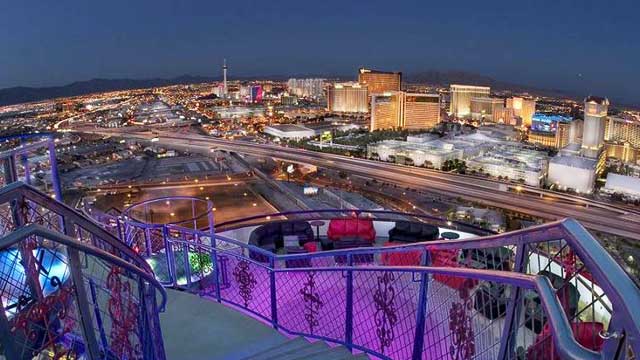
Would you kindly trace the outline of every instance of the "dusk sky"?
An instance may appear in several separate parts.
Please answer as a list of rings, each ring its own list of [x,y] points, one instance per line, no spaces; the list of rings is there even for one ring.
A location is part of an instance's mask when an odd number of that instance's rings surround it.
[[[234,75],[355,74],[360,65],[409,73],[431,70],[462,70],[490,76],[499,80],[540,87],[569,90],[579,94],[596,94],[633,104],[640,104],[640,60],[639,27],[640,1],[570,1],[566,0],[510,1],[353,1],[345,0],[301,1],[215,1],[121,0],[99,1],[25,1],[4,1],[0,15],[0,45],[0,87],[62,85],[74,81],[95,78],[125,78],[175,77],[182,74],[219,76],[222,59],[228,58],[231,79]]]

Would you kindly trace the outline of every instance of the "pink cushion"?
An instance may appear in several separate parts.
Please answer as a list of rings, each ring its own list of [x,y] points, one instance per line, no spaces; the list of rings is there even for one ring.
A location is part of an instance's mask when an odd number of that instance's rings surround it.
[[[304,244],[303,247],[306,251],[311,253],[313,252],[317,252],[317,244],[313,242],[308,242]]]
[[[382,254],[382,261],[383,265],[392,266],[417,266],[421,265],[421,258],[422,252],[419,250],[411,250],[413,251],[408,251],[386,252]],[[387,247],[392,246],[402,245],[402,243],[387,242],[383,246]]]
[[[353,218],[351,219],[332,219],[330,222],[327,234],[328,238],[334,241],[338,240],[343,237],[357,237],[361,239],[373,242],[375,239],[375,231],[372,219],[359,219]]]

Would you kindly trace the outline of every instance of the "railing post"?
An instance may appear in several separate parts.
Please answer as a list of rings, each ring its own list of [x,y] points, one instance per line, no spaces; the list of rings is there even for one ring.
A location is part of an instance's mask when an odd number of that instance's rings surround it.
[[[191,265],[189,255],[189,247],[188,243],[184,242],[183,243],[183,258],[185,270],[185,274],[187,282],[187,288],[190,288],[192,283],[191,282]],[[183,232],[183,241],[185,238],[185,236]]]
[[[5,157],[3,165],[4,169],[4,173],[5,185],[18,181],[15,163],[15,158],[12,156],[10,156],[6,158]]]
[[[424,339],[426,323],[426,315],[428,296],[429,276],[427,272],[422,272],[421,275],[419,291],[418,307],[416,317],[416,328],[415,333],[412,359],[417,360],[422,359],[422,356],[424,344]],[[430,253],[427,249],[424,255],[423,266],[428,266],[431,264]]]
[[[35,300],[40,300],[44,298],[42,289],[39,278],[40,271],[38,263],[33,253],[33,249],[26,245],[25,242],[21,242],[18,246],[19,253],[21,258],[20,262],[24,269],[27,284],[34,299]],[[17,199],[13,200],[10,204],[13,221],[16,229],[23,227],[27,224],[28,219],[23,210],[26,208],[26,204],[24,196],[20,195]]]
[[[124,235],[121,223],[120,215],[117,217],[116,218],[116,229],[119,240],[128,246],[127,242]]]
[[[220,262],[218,261],[217,250],[217,241],[214,234],[210,234],[210,244],[212,249],[210,253],[210,257],[212,262],[212,266],[214,271],[214,284],[216,295],[217,302],[221,302],[221,294],[220,279],[222,270],[220,266]]]
[[[147,226],[146,228],[145,226],[143,234],[145,243],[145,248],[146,256],[149,257],[151,256],[152,250],[152,246],[150,230]]]
[[[88,300],[88,295],[84,286],[84,281],[81,266],[82,266],[78,251],[67,246],[67,254],[69,258],[69,270],[75,289],[74,294],[75,294],[78,311],[80,315],[80,321],[86,343],[87,351],[90,359],[99,359],[101,356],[98,345],[93,326],[91,311]]]
[[[498,359],[508,359],[513,351],[513,345],[512,336],[514,332],[514,327],[517,322],[517,313],[519,310],[519,303],[522,297],[522,291],[519,287],[513,286],[511,290],[510,297],[506,312],[506,316],[502,333]],[[524,273],[527,258],[526,250],[527,246],[524,242],[521,235],[518,239],[518,243],[516,249],[514,272],[520,273]]]
[[[104,349],[108,349],[108,342],[103,323],[102,317],[99,306],[95,283],[93,279],[89,279],[89,283],[90,291],[92,299],[94,306],[94,313],[96,318],[96,322],[100,335],[101,342]]]
[[[352,254],[348,252],[347,257],[347,266],[350,268],[347,270],[346,285],[346,301],[345,324],[345,341],[347,348],[351,351],[353,348],[353,272],[351,268],[352,266]]]
[[[269,265],[270,263],[270,287],[271,309],[271,319],[273,327],[276,329],[278,328],[277,299],[277,295],[276,291],[277,291],[276,283],[275,270],[275,266],[274,257],[270,255]]]
[[[16,338],[11,331],[11,327],[7,318],[4,306],[0,300],[0,342],[5,358],[10,359],[20,359],[19,353],[16,348]]]
[[[21,159],[21,165],[24,167],[25,181],[26,184],[31,185],[29,162],[29,160],[27,154],[23,153],[20,155]]]
[[[165,249],[170,280],[174,286],[172,287],[177,287],[177,280],[175,264],[175,257],[173,252],[172,243],[169,239],[169,232],[167,226],[163,224],[162,230],[163,238],[165,246]]]
[[[52,184],[57,201],[62,201],[62,197],[61,184],[58,171],[56,155],[54,139],[51,136],[48,141],[48,145],[50,165],[51,171],[52,180]]]
[[[208,211],[207,219],[208,219],[210,242],[212,250],[210,255],[211,257],[213,267],[215,271],[215,288],[217,301],[221,303],[221,288],[220,283],[222,274],[221,261],[218,261],[217,241],[215,235],[215,223],[214,218],[213,211]],[[209,200],[207,203],[207,209],[213,208],[213,203]]]

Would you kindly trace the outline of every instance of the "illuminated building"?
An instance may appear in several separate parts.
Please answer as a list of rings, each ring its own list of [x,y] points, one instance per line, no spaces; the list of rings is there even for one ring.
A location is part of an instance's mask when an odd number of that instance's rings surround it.
[[[319,98],[323,97],[323,88],[325,80],[326,79],[316,78],[300,79],[292,78],[287,81],[287,86],[291,94],[301,97],[308,97]]]
[[[552,158],[549,164],[549,169],[547,182],[561,190],[573,189],[578,192],[588,193],[592,191],[594,186],[597,175],[596,169],[598,161],[596,159],[571,155],[567,156],[558,155]]]
[[[611,143],[607,143],[605,146],[606,156],[615,158],[620,160],[626,163],[636,163],[640,157],[640,150],[632,146],[628,143],[620,144]]]
[[[556,134],[556,140],[555,147],[558,148],[562,148],[568,145],[569,144],[570,134],[572,124],[571,123],[563,122],[559,122],[557,127]]]
[[[336,83],[328,89],[327,96],[327,109],[332,112],[357,113],[364,113],[368,112],[368,91],[366,86],[351,82],[352,83]]]
[[[580,144],[582,141],[584,122],[585,121],[580,119],[576,119],[571,122],[571,124],[569,132],[569,143],[571,143]]]
[[[224,92],[223,96],[225,99],[228,95],[227,78],[227,69],[226,59],[224,59],[223,70],[223,86]]]
[[[571,124],[566,122],[558,122],[555,131],[542,131],[532,130],[529,134],[528,142],[533,144],[560,149],[568,145],[569,143],[569,133]]]
[[[298,96],[292,95],[282,95],[280,99],[282,105],[297,105],[298,103]]]
[[[367,86],[370,94],[379,94],[392,91],[401,91],[401,84],[402,72],[387,72],[362,68],[359,69],[358,81],[362,86]]]
[[[429,94],[409,93],[398,91],[371,96],[371,131],[390,128],[424,129],[431,128],[440,122],[440,98],[438,94]]]
[[[316,132],[313,130],[301,125],[289,124],[280,124],[276,125],[269,125],[264,128],[264,133],[271,135],[278,138],[285,139],[292,139],[297,140],[305,138],[309,138],[315,136]]]
[[[594,96],[588,96],[584,102],[584,124],[582,146],[583,155],[594,158],[599,156],[598,155],[604,146],[605,124],[609,103],[608,99]]]
[[[550,132],[536,131],[531,131],[528,135],[528,143],[534,144],[546,147],[555,147],[556,141],[556,137],[555,133]]]
[[[637,148],[640,148],[640,121],[624,119],[616,117],[610,117],[606,120],[605,135],[604,140],[610,142],[628,143]]]
[[[471,116],[471,99],[479,97],[488,97],[490,94],[490,88],[482,86],[458,85],[452,84],[450,87],[450,113],[454,116],[460,118],[467,118]]]
[[[612,173],[608,173],[604,190],[608,193],[620,193],[635,199],[640,199],[640,178],[618,174]]]
[[[263,89],[261,85],[255,85],[251,87],[250,96],[250,102],[254,103],[261,102],[262,102],[263,96]]]
[[[409,129],[427,129],[436,126],[440,121],[440,96],[437,94],[404,93],[403,122],[401,123],[401,127]]]
[[[401,118],[402,116],[402,106],[403,104],[401,92],[394,92],[378,95],[372,95],[371,100],[371,123],[370,130],[372,131],[381,129],[396,128],[400,127]]]
[[[514,115],[522,119],[522,124],[528,127],[530,127],[532,123],[532,119],[535,112],[536,106],[536,101],[532,99],[526,99],[519,97],[514,97],[506,99],[506,107],[513,109]]]
[[[517,121],[521,118],[516,118],[514,112],[513,108],[508,108],[504,106],[497,106],[492,110],[494,111],[493,116],[493,121],[499,123],[503,123],[508,125],[519,126],[521,125],[521,121]]]
[[[472,120],[481,121],[494,121],[493,114],[499,110],[499,109],[504,107],[504,100],[499,98],[479,97],[473,97],[470,101],[470,106],[471,116]]]

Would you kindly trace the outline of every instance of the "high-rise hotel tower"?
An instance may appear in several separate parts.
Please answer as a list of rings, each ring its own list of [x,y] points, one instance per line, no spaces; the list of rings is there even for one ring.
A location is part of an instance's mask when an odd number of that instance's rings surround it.
[[[582,145],[582,152],[585,157],[597,158],[604,145],[605,129],[609,103],[609,100],[605,98],[593,96],[588,96],[584,102],[584,123]]]
[[[460,118],[469,118],[471,115],[471,98],[487,98],[490,94],[490,88],[483,86],[459,85],[452,84],[450,87],[450,113],[454,116]]]
[[[394,128],[419,129],[428,129],[437,125],[440,121],[440,96],[436,94],[408,93],[400,91],[395,91],[371,96],[371,120],[370,131],[382,129]]]
[[[327,95],[327,105],[328,111],[334,112],[355,113],[364,113],[368,112],[368,92],[367,87],[357,83],[337,83],[328,88]]]
[[[392,91],[401,91],[402,72],[387,72],[363,68],[359,68],[358,83],[367,87],[370,95],[380,94]]]

